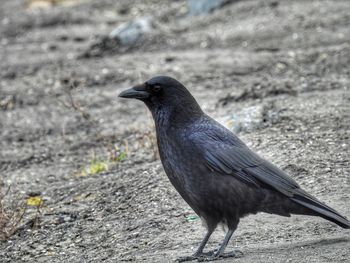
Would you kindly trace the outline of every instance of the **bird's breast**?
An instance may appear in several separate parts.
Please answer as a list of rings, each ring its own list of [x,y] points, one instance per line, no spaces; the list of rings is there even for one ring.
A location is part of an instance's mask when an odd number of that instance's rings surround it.
[[[165,171],[169,179],[173,185],[177,190],[182,195],[187,192],[191,191],[194,186],[194,180],[193,165],[195,162],[196,156],[192,151],[192,147],[190,147],[189,143],[186,139],[186,135],[183,131],[175,130],[171,131],[161,131],[157,133],[157,137],[160,156]]]

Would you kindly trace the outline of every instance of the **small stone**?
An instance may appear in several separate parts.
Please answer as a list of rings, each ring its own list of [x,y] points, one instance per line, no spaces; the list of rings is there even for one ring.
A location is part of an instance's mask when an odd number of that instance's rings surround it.
[[[219,8],[223,6],[225,4],[229,2],[228,0],[188,0],[189,15],[195,16],[198,15],[203,15],[208,14],[214,10]]]
[[[150,17],[143,17],[130,22],[124,23],[119,26],[115,29],[109,34],[109,38],[114,39],[120,41],[121,45],[129,46],[132,45],[136,44],[144,35],[148,33],[153,29],[152,20]]]

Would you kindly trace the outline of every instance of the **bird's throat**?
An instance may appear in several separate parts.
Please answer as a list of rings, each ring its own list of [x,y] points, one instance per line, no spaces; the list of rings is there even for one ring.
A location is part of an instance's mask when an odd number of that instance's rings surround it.
[[[154,119],[156,128],[158,129],[163,128],[161,129],[166,129],[171,127],[175,128],[179,128],[183,127],[192,123],[205,114],[203,112],[199,107],[194,107],[198,105],[185,107],[181,107],[178,105],[174,106],[172,105],[170,106],[159,106],[151,109],[152,115]]]

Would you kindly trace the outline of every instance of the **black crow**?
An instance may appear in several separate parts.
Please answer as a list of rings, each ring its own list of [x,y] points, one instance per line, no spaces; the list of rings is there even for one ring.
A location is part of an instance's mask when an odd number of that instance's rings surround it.
[[[236,228],[241,217],[259,212],[263,212],[285,216],[296,214],[319,216],[335,223],[344,228],[350,228],[350,223],[346,218],[330,207],[322,203],[302,189],[295,181],[279,168],[250,150],[241,140],[230,131],[204,113],[190,92],[179,82],[171,77],[160,76],[150,79],[144,83],[122,92],[119,96],[123,98],[134,98],[143,101],[152,113],[155,123],[159,151],[162,163],[169,180],[183,198],[203,221],[207,229],[207,233],[196,252],[191,256],[182,258],[178,261],[185,261],[197,259],[210,260],[228,256],[235,256],[234,252],[225,254],[225,248]],[[205,254],[203,250],[211,234],[220,222],[228,226],[228,231],[222,243],[218,249]]]

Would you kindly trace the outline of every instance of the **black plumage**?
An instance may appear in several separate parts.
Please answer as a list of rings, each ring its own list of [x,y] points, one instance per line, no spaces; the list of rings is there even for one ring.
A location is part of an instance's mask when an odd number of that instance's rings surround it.
[[[208,231],[199,248],[193,256],[183,258],[182,261],[205,257],[213,259],[223,256],[234,256],[234,253],[224,255],[224,249],[236,228],[241,217],[259,212],[264,212],[286,216],[297,214],[320,216],[335,223],[344,228],[350,228],[350,222],[336,211],[318,200],[300,188],[298,184],[282,170],[253,152],[237,137],[227,129],[204,113],[194,98],[181,83],[170,77],[161,76],[154,78],[121,93],[119,97],[140,99],[145,103],[151,112],[155,122],[159,152],[166,173],[173,185],[183,198],[204,221]],[[204,246],[219,223],[227,224],[229,230],[219,249],[209,253],[203,253]]]

